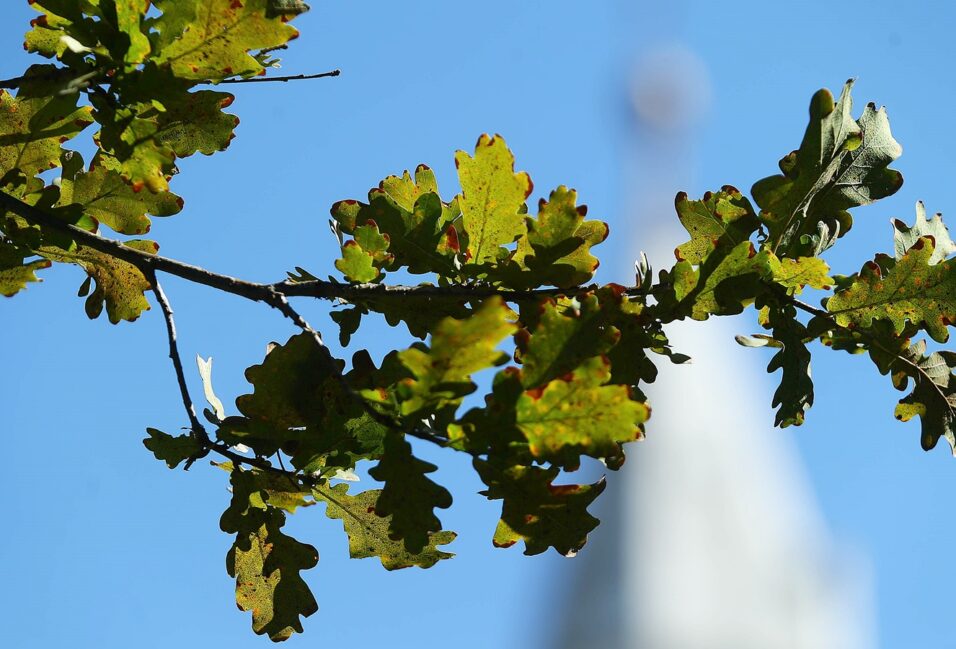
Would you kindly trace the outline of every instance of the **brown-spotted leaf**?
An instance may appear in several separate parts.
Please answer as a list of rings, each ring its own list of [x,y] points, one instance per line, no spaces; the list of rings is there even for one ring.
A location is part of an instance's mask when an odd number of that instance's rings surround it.
[[[59,205],[64,206],[78,205],[85,214],[123,234],[143,234],[149,231],[151,222],[147,214],[155,216],[169,216],[178,213],[182,207],[182,198],[169,192],[137,192],[116,172],[101,166],[95,166],[88,171],[78,171],[71,174],[66,169],[61,178]],[[71,167],[76,166],[82,168],[82,161],[78,153],[70,152],[69,156],[76,159],[66,163]]]
[[[37,253],[52,261],[75,264],[84,269],[95,282],[95,288],[88,296],[85,305],[87,315],[92,319],[98,318],[105,304],[108,317],[111,323],[116,324],[122,320],[135,321],[142,312],[150,308],[144,292],[151,290],[151,284],[137,267],[113,256],[82,245],[77,245],[69,250],[51,246],[42,246]],[[123,243],[128,247],[150,254],[155,254],[158,250],[158,246],[155,242],[147,240],[131,240]]]
[[[299,573],[317,565],[318,553],[313,546],[300,542],[280,531],[285,522],[285,513],[263,496],[261,473],[233,468],[231,473],[232,501],[220,520],[220,527],[224,532],[237,534],[235,541],[227,556],[226,562],[228,574],[236,579],[236,602],[241,610],[252,612],[252,627],[255,633],[268,635],[273,641],[281,641],[303,631],[300,616],[307,617],[319,610],[314,597]]]
[[[327,503],[326,514],[327,518],[341,520],[348,538],[350,557],[356,559],[378,557],[386,570],[395,570],[415,566],[428,569],[442,559],[450,559],[453,555],[438,548],[452,542],[456,537],[455,532],[441,531],[429,535],[426,545],[418,552],[409,552],[403,540],[392,540],[390,532],[391,516],[378,516],[376,510],[381,494],[381,490],[369,490],[353,495],[348,494],[348,484],[340,484],[333,487],[317,487],[314,491],[315,497]]]
[[[877,319],[891,322],[897,335],[902,332],[907,322],[923,327],[935,341],[944,342],[948,339],[947,325],[956,321],[956,263],[952,260],[931,264],[935,251],[933,237],[921,237],[885,274],[877,263],[869,262],[847,288],[838,292],[827,301],[827,309],[842,327],[868,327]]]
[[[433,329],[430,346],[416,345],[399,353],[399,359],[415,377],[400,384],[401,410],[403,415],[425,414],[441,410],[447,406],[457,407],[463,397],[476,389],[470,375],[483,369],[502,364],[507,361],[507,354],[496,349],[501,341],[515,331],[515,324],[509,320],[511,312],[499,297],[487,299],[483,306],[466,319],[445,318]]]
[[[522,364],[521,381],[525,389],[536,388],[572,371],[588,358],[607,353],[620,337],[620,332],[607,322],[607,314],[602,308],[595,294],[589,293],[574,299],[564,298],[545,300],[537,305],[522,305],[522,307],[536,309],[540,312],[530,330],[526,327],[516,334],[516,356]]]
[[[274,0],[154,0],[154,4],[164,13],[151,24],[160,34],[152,59],[156,63],[169,66],[179,78],[195,80],[219,80],[235,76],[249,76],[264,73],[265,69],[250,52],[280,47],[298,36],[297,30],[286,24],[295,14],[273,11]]]

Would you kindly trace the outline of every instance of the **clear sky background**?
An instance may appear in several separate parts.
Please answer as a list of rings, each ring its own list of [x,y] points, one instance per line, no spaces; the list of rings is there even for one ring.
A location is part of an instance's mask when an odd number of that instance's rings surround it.
[[[800,143],[812,91],[856,76],[857,115],[867,100],[887,105],[895,136],[904,146],[902,191],[877,206],[857,210],[854,231],[827,257],[836,272],[852,273],[875,251],[892,251],[890,216],[912,222],[914,201],[956,215],[949,121],[956,94],[954,10],[945,2],[702,2],[646,3],[488,0],[482,3],[321,3],[296,22],[303,35],[285,55],[284,74],[343,69],[341,78],[294,84],[233,86],[242,123],[228,153],[185,160],[172,188],[187,200],[184,213],[153,225],[164,254],[252,280],[273,281],[298,264],[323,277],[338,254],[326,224],[332,201],[361,197],[384,176],[426,162],[435,169],[446,197],[457,191],[452,154],[487,131],[502,133],[535,183],[535,199],[562,182],[578,189],[592,216],[610,222],[613,239],[601,248],[601,280],[631,281],[636,224],[628,213],[636,189],[622,163],[641,139],[630,123],[627,99],[632,64],[644,51],[673,42],[697,53],[712,86],[709,111],[685,139],[691,186],[679,187],[694,196],[727,183],[743,188],[776,170],[776,161]],[[140,444],[146,425],[174,433],[186,423],[168,360],[162,320],[156,308],[132,325],[87,320],[75,294],[83,273],[63,267],[44,274],[46,281],[1,304],[4,340],[0,419],[6,458],[0,488],[7,497],[2,571],[0,645],[20,649],[55,647],[262,647],[269,641],[252,635],[247,614],[237,612],[223,562],[230,538],[218,530],[218,517],[229,501],[224,473],[200,464],[187,473],[166,470]],[[954,646],[947,612],[956,590],[956,565],[947,556],[956,536],[948,495],[956,488],[956,462],[943,446],[928,454],[920,450],[918,424],[901,425],[891,417],[897,394],[866,358],[818,352],[813,368],[818,400],[804,428],[766,432],[796,439],[828,524],[839,538],[870,556],[875,578],[879,647]],[[442,461],[441,479],[457,497],[443,522],[460,533],[455,559],[430,570],[386,574],[375,560],[349,561],[341,525],[307,509],[290,520],[292,534],[319,547],[320,564],[307,575],[320,606],[295,645],[421,647],[529,646],[552,636],[563,597],[557,592],[576,565],[556,555],[530,558],[490,547],[499,506],[473,494],[480,486],[464,459],[422,451]],[[286,339],[294,330],[269,309],[170,278],[164,283],[177,314],[184,355],[213,355],[215,388],[227,406],[248,389],[241,372],[261,360],[266,342]],[[19,46],[31,12],[26,2],[8,1],[0,9],[0,77],[17,76],[29,61]],[[403,332],[380,325],[355,339],[377,355],[408,342]],[[334,342],[326,305],[304,302],[301,311]],[[640,215],[646,220],[675,218],[669,213]]]

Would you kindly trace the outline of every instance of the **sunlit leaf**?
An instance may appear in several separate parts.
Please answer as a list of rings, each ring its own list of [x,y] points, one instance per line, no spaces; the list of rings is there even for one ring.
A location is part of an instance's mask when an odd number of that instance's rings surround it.
[[[869,327],[874,320],[886,320],[892,323],[896,333],[902,332],[907,322],[924,327],[931,337],[938,342],[945,342],[949,336],[947,326],[956,321],[956,263],[951,260],[932,264],[935,248],[932,237],[919,238],[885,275],[877,263],[869,262],[853,280],[851,285],[828,299],[826,307],[841,327]]]

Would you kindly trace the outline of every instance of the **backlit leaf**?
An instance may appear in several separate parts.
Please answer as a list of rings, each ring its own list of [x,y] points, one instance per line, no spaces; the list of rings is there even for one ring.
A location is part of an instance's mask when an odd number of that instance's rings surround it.
[[[539,554],[552,547],[562,555],[573,556],[586,544],[588,534],[599,525],[599,520],[588,512],[587,508],[603,491],[606,485],[604,479],[589,485],[554,485],[553,480],[560,474],[557,468],[548,469],[532,466],[502,466],[476,459],[473,465],[488,489],[481,494],[492,500],[503,500],[502,513],[492,541],[498,547],[510,547],[520,540],[525,542],[525,555]]]
[[[376,508],[381,494],[381,490],[369,490],[353,495],[348,494],[348,485],[343,483],[332,487],[317,487],[314,492],[317,499],[327,502],[326,517],[342,520],[349,542],[350,557],[355,559],[378,557],[387,571],[415,566],[429,568],[439,561],[453,557],[452,553],[443,551],[438,548],[452,542],[456,537],[455,532],[443,531],[429,535],[427,545],[419,552],[414,553],[407,551],[404,541],[392,539],[390,535],[390,516],[383,517],[376,514]]]
[[[678,218],[691,236],[691,240],[678,247],[675,252],[678,260],[685,260],[694,265],[700,264],[719,244],[730,249],[749,239],[759,226],[759,221],[748,199],[732,186],[725,186],[717,193],[706,192],[702,200],[689,200],[684,192],[678,194],[675,201]]]
[[[632,399],[628,386],[604,384],[610,380],[610,363],[603,357],[596,357],[582,364],[569,375],[552,381],[544,387],[524,392],[518,400],[516,408],[516,424],[528,441],[530,452],[537,459],[550,462],[572,470],[579,466],[581,454],[597,458],[619,458],[623,456],[622,444],[644,437],[641,425],[649,418],[650,410],[648,406]]]
[[[394,432],[385,437],[384,453],[378,464],[368,471],[373,479],[386,483],[374,508],[379,516],[390,517],[389,532],[390,539],[403,541],[406,549],[411,553],[416,554],[422,551],[428,543],[430,535],[442,529],[441,522],[433,512],[434,508],[449,508],[452,503],[452,497],[448,491],[428,478],[426,474],[434,472],[438,467],[413,456],[410,444]]]
[[[181,463],[198,456],[203,452],[203,448],[194,436],[186,434],[187,435],[172,436],[153,428],[147,428],[148,438],[142,440],[147,449],[151,451],[157,460],[164,461],[171,470]]]
[[[482,135],[477,142],[474,157],[461,150],[456,153],[455,159],[462,191],[459,202],[462,210],[464,228],[468,235],[469,241],[467,250],[470,264],[481,264],[499,259],[500,247],[512,243],[527,231],[521,208],[532,191],[533,185],[528,174],[514,172],[514,157],[501,136]]]
[[[465,395],[471,393],[476,388],[470,377],[472,373],[507,362],[507,355],[496,349],[501,340],[513,332],[516,326],[508,320],[510,312],[499,298],[492,298],[465,320],[445,318],[433,329],[430,346],[419,345],[400,352],[399,357],[414,377],[403,385],[404,394],[401,408],[404,415],[439,410],[448,405],[456,406]]]
[[[151,289],[151,284],[137,267],[110,255],[82,245],[77,245],[74,249],[68,250],[56,247],[46,246],[39,249],[39,254],[52,261],[77,265],[84,269],[95,281],[96,287],[86,300],[86,313],[92,319],[99,317],[104,305],[110,322],[116,324],[122,320],[135,321],[142,312],[150,308],[144,293]],[[147,240],[131,240],[123,242],[125,246],[151,254],[155,254],[159,248],[155,242]]]
[[[540,201],[537,218],[526,217],[527,234],[518,240],[514,261],[522,268],[527,270],[528,279],[523,283],[531,286],[550,285],[568,287],[586,283],[591,279],[600,262],[590,253],[590,248],[605,241],[609,231],[606,223],[594,220],[586,221],[587,207],[576,205],[577,192],[562,185],[551,193],[549,199]]]
[[[285,515],[281,509],[262,499],[258,474],[234,468],[231,481],[233,496],[230,506],[222,516],[220,524],[223,531],[236,534],[236,540],[227,555],[226,565],[229,575],[236,579],[236,602],[240,609],[252,612],[252,627],[256,634],[267,634],[274,642],[288,639],[294,633],[303,631],[300,616],[309,616],[318,610],[314,597],[299,573],[316,565],[318,561],[318,554],[315,548],[284,534],[281,529],[285,522]]]

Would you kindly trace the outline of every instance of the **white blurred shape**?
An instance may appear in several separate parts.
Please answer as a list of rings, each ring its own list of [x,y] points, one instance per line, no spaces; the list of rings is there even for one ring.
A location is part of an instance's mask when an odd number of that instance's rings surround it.
[[[582,563],[576,584],[570,585],[563,634],[554,645],[566,649],[860,649],[872,648],[872,590],[866,560],[833,540],[820,515],[792,439],[801,429],[774,430],[769,406],[774,389],[762,371],[775,349],[742,349],[734,340],[735,334],[754,329],[753,319],[712,319],[706,322],[675,323],[667,328],[676,351],[690,354],[695,363],[675,367],[659,356],[660,378],[646,390],[654,410],[645,441],[631,446],[622,478],[609,488],[601,515],[603,522],[579,556]],[[673,248],[688,238],[676,218],[672,199],[678,189],[688,187],[693,160],[686,131],[705,114],[710,102],[710,79],[704,63],[685,45],[668,45],[641,56],[632,77],[631,103],[641,145],[632,156],[633,177],[626,179],[629,221],[638,225],[628,255],[645,248],[655,269],[674,265]]]
[[[667,132],[692,126],[701,120],[710,107],[712,95],[710,80],[705,64],[696,53],[680,43],[673,43],[653,48],[638,58],[631,78],[630,97],[632,108],[639,121],[650,130]]]

